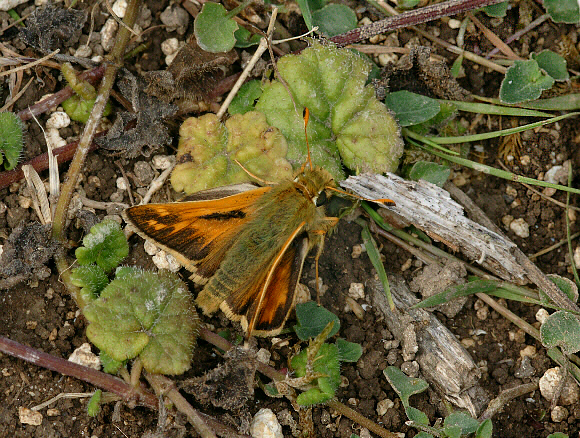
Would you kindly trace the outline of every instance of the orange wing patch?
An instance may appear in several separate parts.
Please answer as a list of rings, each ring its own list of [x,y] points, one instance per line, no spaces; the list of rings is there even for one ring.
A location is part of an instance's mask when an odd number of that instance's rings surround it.
[[[237,237],[242,226],[251,220],[251,214],[257,202],[271,187],[261,187],[218,199],[135,206],[125,210],[124,217],[137,231],[143,238],[152,240],[158,246],[175,257],[184,267],[193,273],[192,279],[197,282],[203,284],[215,273],[229,248]]]

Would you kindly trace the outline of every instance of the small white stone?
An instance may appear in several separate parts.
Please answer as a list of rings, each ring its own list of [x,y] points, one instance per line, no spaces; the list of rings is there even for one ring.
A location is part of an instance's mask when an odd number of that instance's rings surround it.
[[[98,370],[101,368],[101,362],[99,357],[91,351],[91,347],[89,343],[83,343],[81,346],[74,350],[68,360],[72,362],[92,368]]]
[[[510,228],[518,237],[525,238],[529,237],[529,225],[523,218],[519,218],[512,221],[509,226]]]
[[[540,308],[536,314],[535,316],[536,320],[542,324],[546,321],[549,316],[549,312],[545,309],[544,308]]]
[[[47,130],[46,128],[46,133],[45,140],[50,144],[53,149],[59,148],[64,146],[68,143],[60,136],[58,129],[54,128],[48,128]]]
[[[120,190],[127,190],[127,183],[124,177],[118,177],[116,180],[116,187]]]
[[[172,272],[177,272],[181,266],[171,254],[167,254],[164,250],[159,250],[156,254],[152,256],[152,260],[158,269],[163,269],[168,270]]]
[[[26,209],[30,208],[32,205],[32,199],[28,197],[23,196],[19,196],[18,198],[19,204],[20,207]]]
[[[349,288],[348,295],[352,298],[356,300],[361,299],[365,300],[364,284],[362,283],[351,283]]]
[[[575,265],[578,269],[580,266],[580,246],[577,246],[574,251],[573,257]]]
[[[344,311],[347,313],[351,310],[357,318],[357,319],[362,320],[364,319],[365,312],[361,305],[355,300],[351,297],[347,296],[345,299],[346,303]]]
[[[59,409],[53,408],[48,408],[46,412],[46,415],[49,417],[59,416],[61,412],[60,411]]]
[[[54,128],[59,129],[64,128],[69,126],[71,121],[67,113],[63,111],[54,111],[49,118],[46,123],[46,128]]]
[[[75,51],[74,55],[75,57],[84,58],[88,58],[92,55],[92,50],[90,46],[86,45],[82,45]]]
[[[113,47],[115,40],[115,35],[118,28],[118,24],[113,18],[109,18],[105,23],[100,32],[101,36],[101,45],[105,52],[109,52]]]
[[[363,252],[363,246],[358,244],[357,245],[353,245],[352,250],[351,257],[354,259],[359,258],[360,256]]]
[[[382,416],[386,414],[387,410],[394,407],[394,402],[389,399],[385,399],[380,401],[377,403],[376,411],[378,416]]]
[[[385,66],[389,64],[393,64],[397,62],[398,61],[398,57],[396,54],[392,53],[385,53],[378,55],[378,61],[381,66]]]
[[[564,166],[558,165],[552,167],[546,172],[544,177],[544,181],[549,183],[556,184],[565,183],[567,179],[567,170],[564,169]]]
[[[560,367],[555,367],[547,370],[539,381],[539,388],[543,397],[549,401],[552,401],[559,386],[562,379],[562,373]],[[561,390],[560,397],[557,404],[565,406],[574,404],[579,402],[580,396],[580,390],[578,385],[572,377],[568,376]]]
[[[520,357],[524,357],[527,356],[531,358],[533,358],[536,356],[537,352],[537,350],[535,346],[529,345],[520,351]]]
[[[175,273],[179,271],[181,268],[181,264],[175,258],[172,254],[166,254],[166,259],[169,267],[168,268],[171,272]]]
[[[127,1],[125,0],[116,0],[112,7],[113,12],[120,18],[123,18],[125,15],[127,7]]]
[[[270,351],[264,348],[261,348],[256,354],[256,359],[260,362],[266,364],[268,364],[270,360],[271,355]]]
[[[164,155],[155,155],[152,159],[152,163],[154,168],[158,170],[164,170],[170,168],[173,163],[175,159],[175,157],[174,156]]]
[[[511,197],[513,198],[517,198],[518,194],[517,189],[510,185],[507,185],[506,188],[506,194]]]
[[[255,415],[250,426],[250,435],[254,438],[283,438],[282,428],[272,410],[266,408],[262,408]]]
[[[165,56],[170,55],[171,55],[177,52],[179,49],[180,44],[178,39],[176,38],[169,38],[161,43],[161,49]]]
[[[28,408],[20,406],[18,409],[20,423],[25,424],[37,426],[41,425],[43,417],[41,413],[37,411],[34,411]]]
[[[155,244],[148,240],[145,240],[144,245],[144,249],[147,254],[151,256],[152,256],[158,253],[160,250]]]
[[[569,414],[568,410],[565,407],[561,406],[555,406],[553,410],[551,412],[551,418],[553,422],[558,423],[559,423],[567,419]]]
[[[452,19],[454,18],[450,19],[449,18],[447,25],[448,23],[449,28],[453,29],[457,29],[461,27],[461,21],[456,19]]]
[[[525,166],[529,165],[531,163],[531,159],[529,155],[522,155],[520,158],[520,163]]]
[[[366,17],[363,17],[359,22],[359,27],[360,27],[371,24],[372,22],[370,18]]]
[[[0,0],[0,11],[8,11],[15,8],[15,7],[19,5],[27,2],[29,0]]]

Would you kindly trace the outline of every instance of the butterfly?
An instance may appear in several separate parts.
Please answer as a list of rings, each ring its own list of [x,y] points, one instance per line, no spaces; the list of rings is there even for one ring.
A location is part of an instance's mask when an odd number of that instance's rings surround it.
[[[308,152],[308,160],[290,180],[274,184],[243,183],[201,191],[189,196],[178,202],[133,206],[124,211],[124,219],[133,226],[141,237],[152,240],[156,245],[175,257],[192,274],[191,279],[204,287],[196,298],[196,303],[207,316],[221,309],[230,320],[239,321],[247,336],[272,336],[280,333],[296,304],[297,289],[306,256],[316,247],[316,276],[318,280],[318,260],[323,250],[325,237],[338,223],[338,217],[327,216],[325,206],[335,193],[356,197],[340,190],[331,174],[322,168],[312,164]],[[389,200],[378,200],[374,202],[394,203]],[[305,126],[309,118],[305,110]]]

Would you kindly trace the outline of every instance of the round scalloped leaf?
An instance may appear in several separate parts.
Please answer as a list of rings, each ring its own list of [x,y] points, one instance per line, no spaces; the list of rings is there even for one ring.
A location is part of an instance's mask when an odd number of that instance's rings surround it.
[[[227,52],[234,48],[236,41],[234,33],[238,28],[238,24],[228,16],[228,11],[219,3],[208,2],[203,5],[201,12],[197,16],[194,22],[194,32],[198,45],[204,50],[210,52]]]
[[[145,271],[135,268],[124,268],[121,276],[110,283],[102,292],[100,297],[86,306],[84,310],[85,316],[90,323],[87,329],[87,336],[91,342],[119,362],[139,356],[145,369],[153,373],[168,374],[173,375],[182,373],[189,369],[199,324],[192,297],[184,283],[174,274],[166,271],[157,273]]]
[[[539,98],[543,90],[551,88],[554,83],[554,79],[550,76],[541,71],[537,61],[535,60],[528,60],[524,61],[516,60],[513,65],[509,67],[501,84],[499,96],[502,102],[510,104],[518,103]]]
[[[559,346],[566,355],[572,354],[580,351],[580,322],[577,316],[567,311],[561,310],[550,315],[540,328],[540,334],[543,345],[547,348],[551,348]]]
[[[253,180],[243,168],[262,179],[274,182],[292,178],[292,167],[285,157],[288,149],[286,141],[278,129],[269,126],[264,115],[255,111],[234,115],[223,124],[217,118],[214,114],[207,114],[200,117],[186,119],[180,129],[180,137],[177,155],[177,164],[171,176],[172,187],[178,192],[183,191],[188,194],[210,188]],[[238,161],[243,167],[238,164],[234,160]]]
[[[119,264],[129,254],[129,247],[125,236],[119,224],[111,219],[106,219],[91,228],[90,233],[83,238],[83,247],[76,248],[75,255],[80,265],[86,265],[95,263],[102,268],[105,272],[109,272]]]
[[[397,123],[385,106],[376,99],[373,87],[365,85],[371,68],[370,63],[347,49],[339,49],[334,46],[316,43],[298,55],[285,55],[278,63],[278,69],[293,95],[294,103],[285,87],[277,80],[265,85],[264,91],[255,108],[265,114],[269,123],[280,129],[288,142],[288,159],[296,169],[306,161],[307,151],[302,118],[303,108],[309,107],[310,119],[308,126],[308,136],[313,163],[330,171],[337,180],[345,179],[342,164],[354,171],[388,172],[396,170],[403,151],[403,145]]]
[[[99,266],[95,264],[88,265],[82,265],[72,269],[70,280],[75,286],[82,287],[80,292],[85,302],[89,302],[98,297],[100,292],[106,287],[109,282],[109,280],[104,270]]]

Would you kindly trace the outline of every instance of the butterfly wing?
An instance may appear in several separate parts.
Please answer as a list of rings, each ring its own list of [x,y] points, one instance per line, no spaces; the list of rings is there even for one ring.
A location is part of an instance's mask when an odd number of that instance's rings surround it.
[[[290,237],[283,249],[271,262],[267,271],[263,272],[259,281],[248,282],[237,289],[225,300],[221,303],[220,308],[230,319],[240,321],[242,326],[248,337],[252,335],[261,336],[272,336],[278,334],[282,329],[291,311],[295,307],[297,285],[301,276],[304,261],[309,250],[309,240],[302,224]]]
[[[248,183],[200,192],[190,196],[183,202],[142,205],[128,208],[123,214],[126,221],[132,225],[143,238],[152,240],[158,246],[175,257],[186,269],[193,273],[192,280],[204,285],[216,271],[228,250],[239,235],[240,230],[250,221],[256,204],[261,197],[269,191],[271,187],[257,187]]]

